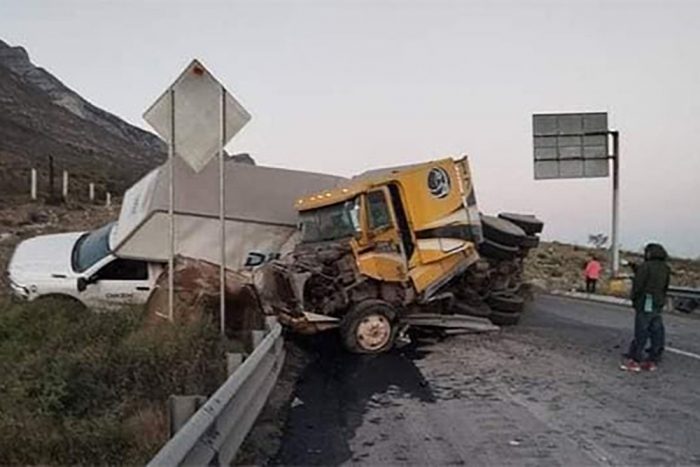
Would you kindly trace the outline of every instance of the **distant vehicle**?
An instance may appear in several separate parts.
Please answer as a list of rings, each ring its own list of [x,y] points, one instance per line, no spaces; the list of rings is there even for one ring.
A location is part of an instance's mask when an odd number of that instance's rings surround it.
[[[700,299],[696,298],[684,297],[673,297],[673,306],[675,310],[685,313],[692,313],[700,309]]]

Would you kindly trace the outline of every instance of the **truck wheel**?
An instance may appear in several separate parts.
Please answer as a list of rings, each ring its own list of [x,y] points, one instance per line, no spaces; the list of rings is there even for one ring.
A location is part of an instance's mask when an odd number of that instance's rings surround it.
[[[516,325],[519,321],[522,313],[506,313],[494,310],[489,317],[492,323],[501,326],[507,326]]]
[[[453,306],[453,313],[460,315],[464,315],[480,317],[488,317],[491,315],[492,311],[490,307],[483,303],[476,305],[468,304],[463,302],[457,301]]]
[[[373,354],[385,352],[392,347],[396,331],[395,319],[396,313],[392,306],[381,300],[372,299],[359,302],[341,319],[340,332],[343,345],[349,351],[354,353]]]
[[[478,246],[479,253],[487,258],[502,260],[510,260],[516,257],[519,253],[519,249],[516,247],[504,245],[495,241],[485,238]]]
[[[517,295],[502,293],[498,293],[491,296],[487,299],[487,302],[495,311],[509,313],[520,313],[524,307],[524,299]]]
[[[544,223],[535,217],[536,216],[531,215],[512,213],[500,213],[497,217],[504,219],[517,225],[529,235],[534,235],[542,232]]]
[[[520,246],[523,239],[527,235],[524,230],[519,227],[515,224],[504,219],[492,216],[485,215],[481,214],[481,220],[484,237],[487,239],[509,246],[516,247]]]
[[[69,295],[61,294],[50,294],[44,295],[35,298],[31,303],[35,303],[41,306],[60,307],[82,311],[88,310],[87,306],[83,302],[76,298]]]
[[[539,244],[540,240],[538,239],[540,238],[535,235],[528,235],[524,237],[521,240],[520,246],[527,249],[536,248]]]

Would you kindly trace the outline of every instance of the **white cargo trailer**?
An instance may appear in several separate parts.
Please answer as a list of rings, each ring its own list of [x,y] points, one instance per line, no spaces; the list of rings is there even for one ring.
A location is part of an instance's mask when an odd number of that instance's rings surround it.
[[[298,220],[294,205],[296,198],[344,183],[346,179],[331,175],[253,165],[229,160],[225,165],[226,181],[225,200],[227,268],[237,270],[257,266],[263,261],[278,255],[283,245],[296,230]],[[208,261],[216,264],[220,262],[219,247],[218,164],[214,160],[197,174],[180,159],[176,159],[174,176],[175,196],[175,248],[176,254]],[[158,261],[168,261],[168,195],[167,166],[164,165],[150,173],[126,192],[117,224],[111,235],[112,250],[117,256]]]

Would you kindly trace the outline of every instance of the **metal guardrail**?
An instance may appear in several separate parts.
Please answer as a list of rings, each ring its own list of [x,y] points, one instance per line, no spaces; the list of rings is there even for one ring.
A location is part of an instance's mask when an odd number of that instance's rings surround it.
[[[667,295],[673,297],[695,299],[700,299],[700,289],[698,289],[687,287],[682,287],[670,286],[667,291]]]
[[[214,465],[229,465],[234,459],[237,452],[266,402],[281,370],[285,357],[280,323],[275,322],[268,333],[254,350],[230,376],[227,380],[166,444],[149,463],[148,466]]]

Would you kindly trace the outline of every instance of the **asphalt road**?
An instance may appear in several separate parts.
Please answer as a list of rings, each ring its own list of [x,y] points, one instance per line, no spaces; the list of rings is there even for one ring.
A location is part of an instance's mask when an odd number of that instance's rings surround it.
[[[667,346],[680,352],[667,352],[659,370],[654,373],[630,374],[617,369],[631,335],[632,313],[620,307],[545,296],[538,298],[519,325],[494,334],[454,336],[444,340],[424,338],[406,349],[374,357],[345,355],[328,337],[310,347],[317,355],[299,380],[281,446],[272,464],[449,465],[684,465],[700,463],[700,359],[691,356],[700,353],[700,320],[679,316],[666,316]]]

